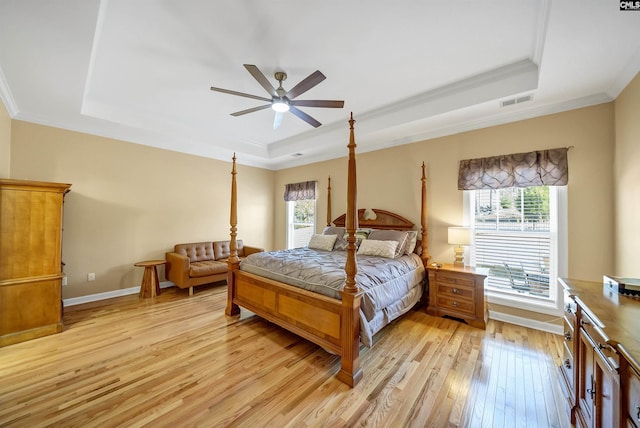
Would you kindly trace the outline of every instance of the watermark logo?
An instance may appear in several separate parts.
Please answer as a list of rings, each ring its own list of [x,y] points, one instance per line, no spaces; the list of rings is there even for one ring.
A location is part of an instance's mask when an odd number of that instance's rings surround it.
[[[620,0],[619,5],[621,11],[640,11],[640,1],[636,0]]]

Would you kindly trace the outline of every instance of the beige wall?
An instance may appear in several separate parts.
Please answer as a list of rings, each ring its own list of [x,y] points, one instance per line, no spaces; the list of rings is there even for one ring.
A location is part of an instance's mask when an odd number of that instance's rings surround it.
[[[228,237],[229,163],[18,121],[9,121],[11,129],[11,177],[73,183],[65,208],[64,256],[69,283],[62,293],[67,298],[132,287],[139,283],[142,272],[131,265],[138,260],[161,258],[175,243]],[[574,147],[569,153],[569,277],[599,281],[604,272],[613,272],[615,243],[613,206],[615,129],[619,134],[629,134],[618,145],[616,177],[638,171],[620,160],[620,153],[634,150],[633,138],[638,132],[629,112],[637,111],[638,77],[614,105],[610,103],[382,150],[358,154],[358,206],[392,210],[419,224],[420,196],[420,166],[423,160],[427,166],[429,223],[429,248],[434,260],[450,261],[453,249],[446,243],[446,228],[463,222],[462,193],[457,190],[457,168],[459,159],[566,146]],[[274,249],[285,247],[285,205],[282,194],[286,183],[315,179],[319,181],[318,232],[325,225],[327,175],[332,177],[332,219],[345,212],[347,158],[342,158],[275,172],[238,165],[239,237],[248,243]],[[637,201],[635,187],[627,186],[618,205]],[[88,272],[96,272],[96,281],[89,283],[85,279]],[[348,127],[345,122],[344,151],[348,141]],[[618,238],[622,243],[626,234],[618,228]],[[629,237],[625,248],[638,241]]]
[[[11,143],[11,119],[2,101],[0,101],[0,178],[10,178]]]
[[[396,212],[419,224],[420,200],[420,166],[423,160],[427,165],[429,249],[434,261],[452,261],[452,247],[447,244],[447,226],[463,224],[463,193],[457,189],[458,162],[463,159],[552,148],[574,146],[569,152],[568,218],[569,228],[569,250],[568,271],[571,278],[600,281],[603,272],[611,272],[613,268],[613,150],[614,146],[613,103],[600,105],[445,137],[373,152],[358,154],[358,206],[385,209]],[[332,176],[332,194],[333,218],[345,211],[347,158],[278,171],[276,176],[275,235],[275,246],[283,249],[285,245],[285,204],[279,196],[287,183],[319,178],[321,192],[318,204],[320,223],[317,230],[322,231],[325,221],[327,174]],[[349,130],[345,125],[345,154]],[[358,141],[356,122],[356,142]]]
[[[230,163],[163,150],[85,134],[18,121],[12,121],[11,173],[13,178],[72,183],[71,191],[65,199],[63,254],[68,283],[63,289],[63,297],[68,298],[139,286],[143,269],[132,266],[134,262],[150,259],[164,259],[164,253],[178,243],[229,239]],[[273,238],[273,184],[275,172],[238,165],[239,238],[252,245],[271,247]],[[96,282],[86,282],[86,276],[90,271],[96,274]]]
[[[640,124],[638,118],[640,114],[640,72],[619,96],[615,102],[615,128],[616,134],[615,167],[615,198],[616,224],[615,239],[616,243],[615,260],[615,273],[619,276],[640,278],[640,223],[638,219],[640,208]]]

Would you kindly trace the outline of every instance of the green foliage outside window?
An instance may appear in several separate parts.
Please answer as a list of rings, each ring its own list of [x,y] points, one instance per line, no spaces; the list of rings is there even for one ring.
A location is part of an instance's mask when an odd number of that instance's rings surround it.
[[[298,228],[307,227],[314,224],[314,218],[315,200],[299,200],[295,202],[294,211],[294,228]]]

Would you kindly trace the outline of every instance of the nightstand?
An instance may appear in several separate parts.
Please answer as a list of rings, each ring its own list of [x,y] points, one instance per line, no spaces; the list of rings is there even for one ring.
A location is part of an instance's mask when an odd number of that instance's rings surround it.
[[[442,316],[446,315],[466,321],[468,324],[478,328],[485,329],[488,316],[484,285],[486,277],[486,270],[469,267],[458,267],[451,264],[444,264],[440,268],[428,266],[429,302],[427,313],[436,316]]]

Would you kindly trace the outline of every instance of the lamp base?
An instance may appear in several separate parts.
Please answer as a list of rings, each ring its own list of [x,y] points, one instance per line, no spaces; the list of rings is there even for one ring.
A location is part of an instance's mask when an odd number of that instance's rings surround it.
[[[456,246],[455,248],[454,246],[455,259],[453,265],[459,267],[463,267],[465,266],[464,259],[464,248],[461,246]]]

